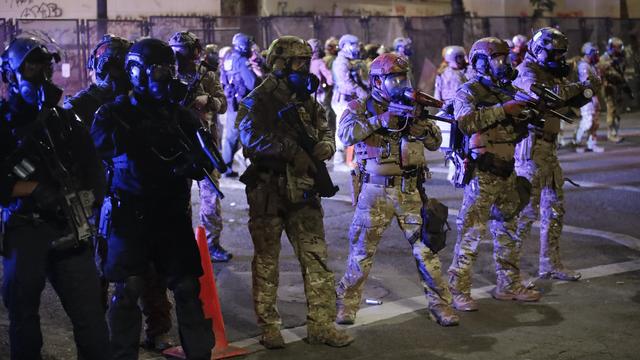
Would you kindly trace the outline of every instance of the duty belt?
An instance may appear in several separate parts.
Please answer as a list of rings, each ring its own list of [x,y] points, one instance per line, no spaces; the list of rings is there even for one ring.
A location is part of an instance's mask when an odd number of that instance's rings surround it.
[[[377,185],[382,185],[388,188],[403,184],[403,182],[412,181],[417,181],[417,174],[413,173],[408,175],[385,176],[381,175],[377,175],[368,173],[364,173],[362,177],[363,183],[367,183]]]

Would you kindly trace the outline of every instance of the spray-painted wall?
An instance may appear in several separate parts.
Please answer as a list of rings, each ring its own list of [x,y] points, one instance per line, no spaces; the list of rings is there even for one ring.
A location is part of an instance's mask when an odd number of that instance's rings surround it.
[[[96,0],[0,0],[0,18],[32,18],[45,19],[68,18],[96,18]]]

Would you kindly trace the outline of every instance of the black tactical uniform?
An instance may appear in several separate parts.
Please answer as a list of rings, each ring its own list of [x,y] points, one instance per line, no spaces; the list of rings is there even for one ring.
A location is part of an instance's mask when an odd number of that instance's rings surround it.
[[[151,261],[160,276],[168,278],[168,286],[174,293],[180,336],[188,359],[209,359],[213,341],[210,322],[205,321],[199,297],[198,277],[203,273],[191,223],[189,204],[191,179],[197,178],[191,166],[196,160],[190,157],[181,142],[197,143],[194,135],[201,122],[188,110],[169,100],[169,85],[172,81],[173,52],[167,44],[157,39],[143,39],[133,45],[127,56],[125,65],[134,85],[134,96],[118,96],[115,102],[103,106],[96,113],[91,131],[97,149],[103,160],[112,164],[114,171],[110,190],[111,224],[107,237],[108,249],[104,271],[108,280],[116,283],[114,296],[109,308],[109,319],[114,359],[137,359],[141,315],[137,302],[144,286],[144,276]]]
[[[71,113],[54,105],[59,99],[62,92],[47,80],[51,74],[51,61],[53,57],[41,42],[32,38],[20,38],[13,41],[2,56],[2,74],[10,85],[9,99],[0,102],[0,157],[2,174],[0,178],[0,205],[3,209],[4,247],[4,282],[2,292],[4,304],[8,308],[10,321],[11,359],[41,359],[42,337],[39,318],[40,297],[48,277],[72,323],[79,356],[85,359],[109,359],[109,353],[107,329],[100,300],[100,288],[97,272],[92,260],[90,239],[84,236],[82,242],[70,235],[76,229],[70,223],[64,195],[86,195],[88,200],[82,211],[85,217],[90,216],[91,198],[100,196],[104,186],[103,171],[88,132]],[[20,191],[25,185],[38,183],[32,191]],[[63,168],[67,170],[68,176],[61,177],[57,170]],[[33,94],[44,94],[44,102]],[[42,112],[38,110],[38,104],[43,106]],[[90,235],[90,230],[82,234]]]

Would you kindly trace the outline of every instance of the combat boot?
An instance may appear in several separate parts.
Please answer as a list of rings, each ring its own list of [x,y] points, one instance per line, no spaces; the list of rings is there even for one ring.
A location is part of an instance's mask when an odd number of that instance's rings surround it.
[[[212,262],[220,263],[223,262],[228,262],[234,256],[222,247],[222,246],[219,245],[214,247],[210,248],[210,254]]]
[[[322,325],[318,324],[307,324],[307,342],[310,344],[325,344],[334,347],[343,347],[348,345],[354,341],[354,338],[351,336],[344,330],[337,329],[331,324]]]
[[[347,310],[345,306],[338,305],[337,310],[336,323],[342,325],[353,325],[355,321],[356,315],[356,311]]]
[[[555,279],[565,281],[578,281],[581,277],[581,273],[570,270],[569,269],[561,268],[562,269],[551,270],[553,271],[540,272],[539,275],[541,278],[548,279]]]
[[[261,337],[260,342],[265,348],[270,349],[279,349],[285,347],[285,343],[279,328],[279,326],[267,326],[263,328],[263,332]]]
[[[531,289],[528,289],[521,285],[515,287],[511,289],[498,289],[498,287],[494,288],[491,293],[492,297],[497,300],[505,301],[516,300],[518,301],[533,302],[537,301],[542,297],[539,291]]]
[[[453,326],[457,326],[459,323],[459,319],[450,306],[445,304],[437,304],[429,307],[429,314],[431,319],[435,321],[440,325],[444,327]]]
[[[158,352],[161,352],[169,348],[174,346],[174,345],[169,335],[165,333],[166,334],[162,334],[155,336],[151,337],[146,335],[141,345],[141,347],[147,350]]]
[[[478,306],[476,301],[468,294],[460,293],[452,293],[452,305],[456,310],[469,312],[478,310]]]

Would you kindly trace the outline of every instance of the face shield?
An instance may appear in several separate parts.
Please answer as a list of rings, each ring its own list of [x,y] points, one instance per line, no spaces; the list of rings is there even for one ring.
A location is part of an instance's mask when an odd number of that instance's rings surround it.
[[[506,54],[494,54],[491,58],[489,62],[489,66],[491,70],[491,74],[495,79],[500,80],[512,80],[514,72],[511,63],[510,57]]]
[[[58,103],[62,95],[63,90],[51,82],[51,78],[53,74],[53,67],[52,60],[59,60],[58,54],[51,54],[36,50],[27,57],[17,73],[17,88],[20,95],[29,105],[43,105],[47,107],[53,107]]]
[[[310,73],[310,63],[311,59],[306,57],[295,57],[290,59],[289,67],[289,71],[286,78],[287,85],[292,92],[295,93],[297,98],[304,101],[310,97],[317,89],[319,85],[319,79],[314,75]]]
[[[407,88],[412,88],[411,82],[406,73],[398,73],[392,74],[386,76],[382,84],[385,92],[389,98],[389,100],[398,101],[403,98],[404,92]]]

